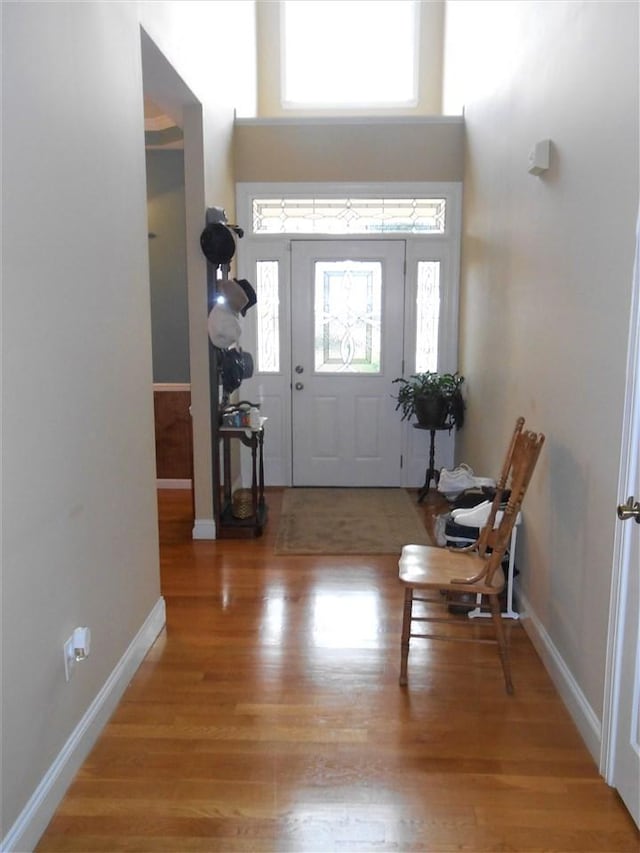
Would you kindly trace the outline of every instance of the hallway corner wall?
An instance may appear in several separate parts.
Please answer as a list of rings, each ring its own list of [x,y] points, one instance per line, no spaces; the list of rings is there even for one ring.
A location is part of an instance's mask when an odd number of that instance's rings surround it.
[[[456,2],[448,4],[446,81],[449,93],[464,100],[467,137],[461,290],[460,368],[467,378],[468,420],[459,437],[458,455],[484,475],[497,470],[516,416],[525,415],[529,427],[548,435],[527,499],[518,561],[520,587],[538,629],[574,684],[597,731],[602,718],[613,545],[638,186],[638,4],[573,2],[502,4]],[[528,173],[528,157],[536,141],[551,139],[551,168],[538,177]]]

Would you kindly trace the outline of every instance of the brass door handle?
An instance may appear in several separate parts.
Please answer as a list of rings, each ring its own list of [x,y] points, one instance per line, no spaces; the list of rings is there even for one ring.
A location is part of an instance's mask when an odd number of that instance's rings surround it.
[[[618,505],[617,510],[617,514],[619,519],[624,521],[634,517],[636,523],[640,524],[640,501],[635,501],[634,497],[630,496],[625,504]]]
[[[295,387],[296,390],[302,390],[304,387],[303,383],[299,382],[296,382],[294,387]]]

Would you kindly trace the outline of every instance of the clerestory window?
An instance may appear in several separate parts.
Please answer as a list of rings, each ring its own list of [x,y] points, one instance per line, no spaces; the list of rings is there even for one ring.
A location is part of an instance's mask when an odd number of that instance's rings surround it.
[[[414,107],[418,100],[418,48],[420,3],[415,0],[378,0],[366,3],[361,0],[285,0],[281,3],[282,87],[283,107]]]

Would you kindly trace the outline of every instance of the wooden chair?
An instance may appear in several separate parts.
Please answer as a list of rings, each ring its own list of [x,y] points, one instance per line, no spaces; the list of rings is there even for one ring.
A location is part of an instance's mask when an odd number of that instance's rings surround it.
[[[407,667],[410,639],[417,638],[456,640],[497,644],[504,674],[506,691],[513,694],[508,647],[501,616],[499,597],[506,583],[501,564],[541,449],[545,439],[544,435],[524,430],[524,419],[519,417],[510,443],[487,522],[481,531],[477,542],[465,549],[451,549],[409,544],[403,547],[399,564],[399,580],[405,587],[405,595],[401,647],[400,686],[407,685]],[[413,601],[445,605],[450,592],[479,594],[489,603],[495,635],[494,639],[479,638],[474,623],[452,616],[417,616],[413,614]],[[413,633],[412,622],[429,622],[444,623],[456,629],[460,627],[472,630],[473,637],[453,636],[450,629],[447,634]],[[494,528],[495,518],[508,488],[509,496],[499,524]],[[428,598],[415,595],[415,589],[439,594],[439,598]]]

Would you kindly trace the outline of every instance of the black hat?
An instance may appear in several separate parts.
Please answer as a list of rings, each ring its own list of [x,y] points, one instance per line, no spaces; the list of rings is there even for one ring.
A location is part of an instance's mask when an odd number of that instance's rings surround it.
[[[233,279],[244,291],[247,297],[247,304],[239,311],[244,318],[248,309],[257,303],[257,296],[255,290],[248,280],[244,279]]]
[[[232,231],[222,223],[218,222],[209,224],[205,227],[200,237],[200,242],[202,250],[208,261],[212,264],[216,266],[229,263],[233,257],[235,253],[236,246]]]
[[[243,379],[252,377],[254,366],[253,359],[250,353],[233,348],[218,349],[218,356],[222,377],[223,390],[230,394],[240,386]]]

